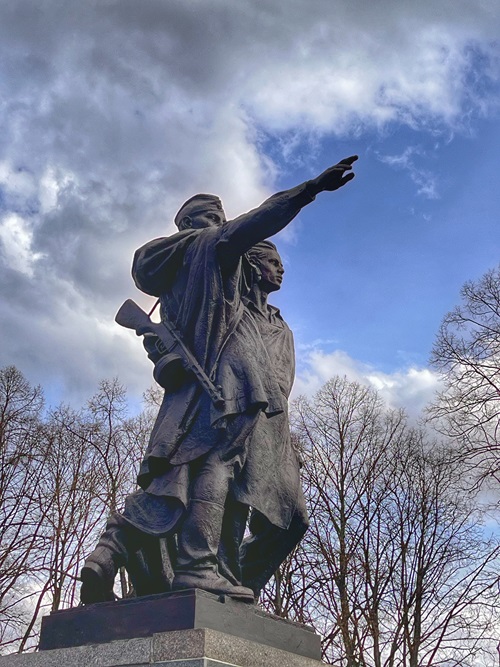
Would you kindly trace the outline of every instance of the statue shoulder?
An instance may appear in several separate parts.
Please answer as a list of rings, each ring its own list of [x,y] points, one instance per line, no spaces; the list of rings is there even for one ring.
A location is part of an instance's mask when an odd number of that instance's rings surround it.
[[[159,296],[164,290],[166,284],[172,281],[183,262],[185,253],[194,240],[198,237],[201,230],[183,230],[170,236],[153,239],[142,246],[135,252],[132,267],[132,276],[137,287],[142,291],[153,296]]]

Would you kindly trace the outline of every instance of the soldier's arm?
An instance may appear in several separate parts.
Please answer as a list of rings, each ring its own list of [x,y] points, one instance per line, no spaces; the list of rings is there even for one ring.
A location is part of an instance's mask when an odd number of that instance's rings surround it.
[[[337,190],[355,177],[352,171],[352,165],[358,156],[351,156],[326,170],[317,177],[293,188],[273,195],[257,208],[252,210],[225,224],[219,244],[220,248],[221,258],[227,261],[235,260],[257,243],[276,234],[287,226],[300,211],[303,207],[312,202],[320,192]]]

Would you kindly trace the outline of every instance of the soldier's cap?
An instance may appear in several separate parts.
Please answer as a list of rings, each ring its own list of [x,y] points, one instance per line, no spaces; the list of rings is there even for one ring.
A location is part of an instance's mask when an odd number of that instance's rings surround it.
[[[206,212],[211,210],[220,212],[223,211],[222,203],[219,197],[209,194],[196,194],[183,203],[176,215],[174,221],[177,227],[179,227],[182,219],[187,216],[191,217],[193,215],[200,212]]]

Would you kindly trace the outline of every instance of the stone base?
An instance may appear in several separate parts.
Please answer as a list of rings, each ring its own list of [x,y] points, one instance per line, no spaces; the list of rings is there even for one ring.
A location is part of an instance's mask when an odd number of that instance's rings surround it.
[[[319,660],[321,653],[320,640],[311,628],[276,617],[263,611],[257,606],[233,600],[224,596],[217,596],[198,589],[194,589],[112,602],[107,602],[55,612],[43,618],[40,639],[40,651],[108,642],[121,639],[128,639],[151,636],[160,632],[206,628]]]
[[[282,650],[209,629],[193,629],[158,633],[151,637],[121,640],[100,644],[42,651],[38,653],[15,655],[0,657],[0,667],[148,667],[156,665],[158,667],[320,667],[324,664],[318,660]]]
[[[311,628],[273,616],[252,605],[197,590],[188,590],[165,594],[98,604],[54,612],[42,619],[39,653],[0,657],[0,667],[144,667],[151,665],[171,667],[316,667],[320,665],[321,650],[320,639]]]

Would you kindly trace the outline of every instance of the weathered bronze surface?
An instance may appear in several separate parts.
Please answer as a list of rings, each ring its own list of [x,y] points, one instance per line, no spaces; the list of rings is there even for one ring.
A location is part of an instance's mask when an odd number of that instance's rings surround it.
[[[166,391],[138,476],[140,490],[127,497],[123,512],[112,515],[94,552],[88,558],[82,571],[81,601],[86,604],[114,599],[113,584],[118,567],[126,566],[138,596],[194,588],[251,602],[306,532],[308,520],[299,477],[299,461],[291,441],[288,420],[288,398],[293,384],[295,364],[292,333],[276,308],[268,304],[268,295],[281,287],[284,268],[275,246],[266,239],[280,231],[322,191],[334,191],[352,179],[353,155],[304,184],[272,196],[259,207],[228,222],[218,197],[199,193],[184,203],[176,216],[177,234],[151,241],[135,253],[132,275],[139,289],[160,299],[162,324],[153,324],[137,305],[127,300],[117,315],[118,322],[144,336],[144,345],[154,365],[154,378]]]

